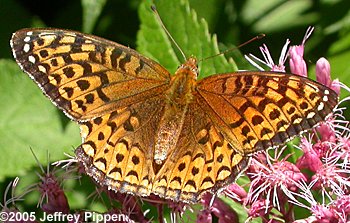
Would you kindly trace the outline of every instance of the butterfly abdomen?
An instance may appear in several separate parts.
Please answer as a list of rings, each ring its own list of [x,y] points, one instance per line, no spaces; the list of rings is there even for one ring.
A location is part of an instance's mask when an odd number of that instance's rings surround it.
[[[165,111],[162,116],[160,123],[159,123],[155,140],[154,157],[154,161],[160,166],[175,149],[179,138],[188,109],[188,105],[192,102],[194,97],[193,94],[194,89],[198,70],[197,71],[196,60],[193,58],[191,58],[179,67],[171,81],[169,89],[166,92],[166,98]]]

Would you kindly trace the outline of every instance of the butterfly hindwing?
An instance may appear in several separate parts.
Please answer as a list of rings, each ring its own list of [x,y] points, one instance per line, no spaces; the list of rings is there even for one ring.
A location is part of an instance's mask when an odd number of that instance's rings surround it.
[[[119,109],[111,113],[87,122],[81,123],[81,133],[84,141],[82,145],[78,147],[76,152],[78,160],[83,162],[88,174],[101,184],[109,187],[116,191],[132,193],[144,196],[148,196],[152,191],[152,181],[154,177],[154,172],[152,168],[156,129],[161,117],[161,113],[164,108],[164,97],[153,97],[127,107]]]
[[[193,203],[198,201],[203,193],[207,191],[214,192],[234,181],[241,171],[245,169],[249,161],[249,157],[245,157],[238,153],[236,148],[231,146],[211,120],[209,116],[205,113],[197,103],[193,103],[189,105],[187,116],[184,121],[181,133],[174,152],[170,154],[162,169],[155,175],[154,190],[163,197],[178,201],[180,200]]]

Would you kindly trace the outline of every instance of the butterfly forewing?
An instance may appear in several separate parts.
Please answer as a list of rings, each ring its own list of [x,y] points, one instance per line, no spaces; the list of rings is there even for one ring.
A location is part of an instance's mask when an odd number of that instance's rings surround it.
[[[119,44],[97,37],[72,31],[52,29],[24,29],[15,33],[10,41],[16,61],[29,76],[34,79],[48,97],[71,118],[75,120],[87,120],[110,113],[118,108],[126,106],[163,92],[168,88],[170,76],[166,70],[158,64],[142,56],[135,51]]]
[[[283,73],[269,72],[241,72],[237,73],[216,75],[204,79],[198,83],[197,88],[198,95],[197,100],[205,112],[209,114],[215,124],[229,142],[242,154],[249,154],[256,151],[266,149],[277,146],[289,140],[302,132],[311,128],[324,119],[333,109],[337,103],[337,94],[330,89],[309,79],[300,76]]]

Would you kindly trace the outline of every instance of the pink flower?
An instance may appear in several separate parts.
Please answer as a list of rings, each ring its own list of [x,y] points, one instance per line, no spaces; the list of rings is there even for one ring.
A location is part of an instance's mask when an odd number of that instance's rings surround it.
[[[287,161],[285,159],[281,161],[275,160],[271,160],[266,164],[260,163],[260,160],[252,159],[251,165],[257,166],[261,167],[260,171],[256,172],[249,172],[247,173],[251,180],[251,185],[249,190],[246,204],[253,203],[260,199],[266,199],[267,208],[269,207],[270,203],[279,210],[281,210],[280,204],[285,204],[289,198],[284,194],[297,190],[296,183],[297,182],[306,180],[306,178],[294,164]]]
[[[342,84],[340,83],[338,78],[337,78],[333,80],[331,85],[330,88],[335,91],[339,96],[340,93],[340,88]]]
[[[313,27],[309,27],[306,32],[301,45],[299,45],[291,46],[289,49],[289,62],[291,73],[297,74],[302,76],[307,77],[307,67],[305,62],[303,58],[304,54],[304,49],[306,40],[309,38],[312,33],[314,29]]]
[[[307,67],[305,62],[303,58],[304,49],[304,45],[298,45],[296,46],[291,46],[289,50],[290,59],[289,60],[290,67],[291,73],[300,75],[301,76],[307,77]]]
[[[264,218],[264,216],[266,216],[268,212],[268,210],[271,210],[272,208],[272,206],[270,206],[268,201],[263,199],[261,199],[254,201],[251,205],[249,210],[248,211],[248,216],[250,216],[252,218],[260,217]]]
[[[42,208],[45,212],[50,213],[61,212],[65,213],[69,213],[69,206],[68,201],[65,195],[63,190],[61,189],[60,184],[56,178],[52,173],[48,173],[43,176],[41,176],[41,178],[42,182],[38,184],[39,192],[40,192],[42,197],[41,200],[42,202],[46,197],[46,203],[42,204]]]
[[[350,220],[350,195],[345,195],[343,196],[339,196],[332,204],[333,209],[338,213],[338,216],[340,216],[341,222],[349,222]]]
[[[322,57],[322,58],[319,59],[316,64],[316,77],[317,81],[330,88],[336,92],[339,96],[340,90],[340,85],[338,79],[337,79],[333,81],[331,79],[330,65],[327,59],[326,59]]]
[[[47,167],[46,173],[43,167],[39,162],[33,151],[32,150],[33,155],[39,166],[43,175],[38,174],[41,182],[32,186],[34,188],[38,189],[41,196],[39,203],[43,211],[48,213],[61,212],[66,214],[70,212],[68,201],[63,190],[60,185],[61,183],[56,176],[57,171],[50,171],[49,167]]]
[[[336,142],[336,134],[331,124],[327,124],[330,122],[326,123],[322,123],[317,127],[317,131],[318,131],[321,137],[321,141],[323,142],[327,142],[334,143]]]
[[[231,198],[231,199],[236,201],[239,202],[243,201],[247,196],[247,192],[244,189],[244,188],[239,185],[235,183],[234,183],[230,185],[224,190],[225,195],[226,195]]]
[[[290,42],[288,39],[287,39],[285,44],[282,49],[280,56],[278,65],[275,64],[272,58],[267,46],[264,43],[263,46],[259,48],[264,58],[264,60],[262,60],[251,54],[247,55],[245,55],[245,57],[252,65],[256,67],[260,70],[265,70],[255,62],[253,61],[255,60],[269,67],[271,71],[284,72],[285,72],[285,67],[284,65],[288,55],[287,53],[288,51],[288,46]]]
[[[317,223],[336,223],[338,222],[338,218],[337,214],[332,208],[322,205],[316,205],[311,208],[312,215],[316,217],[317,221]]]
[[[330,87],[332,82],[330,76],[330,65],[328,61],[323,57],[321,57],[316,63],[316,77],[317,81],[321,83],[326,86]]]
[[[205,207],[204,211],[203,211],[199,213],[200,217],[201,218],[207,221],[212,217],[210,217],[208,215],[207,209],[208,210],[218,218],[218,222],[221,223],[238,223],[238,216],[236,212],[228,205],[220,199],[215,197],[210,193],[205,193],[203,197],[202,198],[202,203]]]
[[[205,209],[203,210],[202,210],[198,213],[196,222],[199,223],[212,223],[212,218],[211,211],[209,209]]]
[[[328,196],[328,194],[335,194],[339,196],[346,193],[348,187],[349,189],[350,185],[350,181],[347,175],[349,174],[349,170],[347,169],[343,169],[340,164],[325,163],[320,169],[316,171],[314,175],[312,176],[312,180],[310,184],[313,185],[312,189],[316,190],[320,190],[323,196]]]
[[[310,217],[302,219],[300,219],[292,222],[295,223],[315,223],[317,219],[313,216],[310,216]]]
[[[313,148],[313,147],[312,143],[308,141],[304,136],[301,140],[300,148],[303,150],[304,154],[298,159],[296,164],[299,169],[308,169],[314,172],[316,171],[323,165],[320,159],[319,155]]]
[[[343,161],[343,166],[347,166],[350,165],[350,140],[349,136],[341,137],[338,138],[339,142],[339,147],[334,149],[334,154],[332,154],[333,158],[336,159],[342,159]]]

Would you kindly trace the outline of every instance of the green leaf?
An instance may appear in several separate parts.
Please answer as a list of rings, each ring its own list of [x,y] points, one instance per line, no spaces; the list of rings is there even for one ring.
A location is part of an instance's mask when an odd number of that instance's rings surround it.
[[[248,218],[248,214],[246,208],[242,205],[230,198],[225,196],[221,196],[221,199],[231,207],[237,214],[239,216],[238,221],[240,223],[245,223]],[[254,218],[248,222],[255,223],[260,223],[262,222],[261,218]]]
[[[216,36],[209,34],[208,27],[204,19],[198,20],[195,11],[190,9],[188,1],[184,0],[179,1],[171,0],[167,1],[153,1],[165,26],[183,51],[187,58],[192,55],[200,59],[215,55],[219,53],[218,45]],[[149,57],[156,60],[172,73],[174,73],[179,65],[185,60],[181,55],[179,51],[168,37],[151,9],[151,1],[144,1],[139,8],[139,14],[141,22],[141,26],[137,36],[138,51]],[[199,63],[200,77],[201,78],[214,74],[219,73],[236,71],[237,68],[233,60],[227,61],[223,55],[218,56],[205,60]]]
[[[222,15],[218,13],[220,8],[222,7],[225,2],[224,0],[205,0],[207,1],[199,0],[189,0],[190,6],[191,8],[195,10],[198,15],[199,18],[204,18],[208,24],[209,27],[214,27],[215,24]]]
[[[106,2],[106,0],[81,0],[82,7],[83,11],[83,29],[82,27],[83,32],[87,33],[91,33],[97,21],[98,17],[99,17]]]
[[[47,151],[49,151],[51,160],[56,161],[64,158],[63,152],[71,153],[74,147],[80,144],[79,130],[77,125],[71,122],[64,126],[62,125],[61,114],[43,94],[33,81],[25,74],[21,71],[16,63],[10,60],[0,59],[0,69],[2,72],[0,76],[0,101],[2,105],[0,112],[1,121],[0,124],[0,148],[1,152],[0,161],[0,180],[8,176],[12,177],[24,174],[26,170],[37,165],[37,164],[30,150],[31,147],[35,154],[42,163],[47,163]]]

